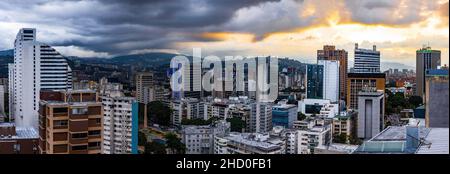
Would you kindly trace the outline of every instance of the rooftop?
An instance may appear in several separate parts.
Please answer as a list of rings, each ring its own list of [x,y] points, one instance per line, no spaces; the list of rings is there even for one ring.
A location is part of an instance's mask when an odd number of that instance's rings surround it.
[[[449,128],[432,128],[429,133],[427,137],[425,139],[425,143],[421,145],[416,153],[419,154],[449,154]]]
[[[12,135],[11,137],[7,136],[0,136],[0,140],[6,140],[23,139],[38,139],[39,137],[39,135],[34,128],[24,128],[16,127],[16,135]],[[1,123],[0,125],[4,124],[5,123]]]

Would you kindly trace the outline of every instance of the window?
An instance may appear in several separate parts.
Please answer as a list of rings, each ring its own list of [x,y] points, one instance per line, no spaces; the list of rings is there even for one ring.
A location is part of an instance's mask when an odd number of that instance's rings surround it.
[[[101,131],[99,130],[93,130],[95,131],[90,131],[88,132],[89,136],[95,136],[100,135]]]
[[[54,127],[67,126],[68,125],[68,121],[66,120],[55,120],[54,123]]]
[[[67,113],[67,108],[53,108],[53,113]]]
[[[86,138],[87,137],[87,133],[74,133],[76,134],[72,134],[72,138]]]
[[[72,146],[72,150],[87,150],[87,146],[85,145],[82,145],[78,146]]]
[[[72,108],[72,114],[75,115],[80,115],[87,114],[88,110],[87,108]]]
[[[98,147],[102,144],[99,142],[91,142],[87,144],[89,145],[87,146],[92,147]]]

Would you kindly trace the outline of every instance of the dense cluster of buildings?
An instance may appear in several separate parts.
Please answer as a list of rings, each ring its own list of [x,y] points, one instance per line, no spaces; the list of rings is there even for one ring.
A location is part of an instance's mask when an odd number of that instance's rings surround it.
[[[20,29],[14,44],[14,63],[9,65],[9,79],[0,81],[0,153],[71,154],[138,154],[138,133],[161,127],[147,118],[151,111],[147,106],[157,100],[170,110],[170,126],[163,130],[177,135],[186,148],[186,154],[313,154],[390,153],[448,153],[448,139],[438,137],[448,134],[448,69],[440,68],[440,51],[428,47],[417,50],[416,77],[409,70],[380,72],[380,52],[374,45],[372,49],[364,49],[355,44],[353,69],[348,71],[348,51],[326,44],[322,50],[317,50],[317,62],[299,67],[289,66],[280,68],[270,63],[275,57],[255,58],[256,67],[247,66],[222,69],[223,78],[213,77],[215,88],[210,91],[204,91],[201,76],[212,70],[203,67],[201,59],[195,59],[185,67],[167,68],[167,78],[149,71],[135,72],[132,85],[111,82],[106,78],[101,78],[97,81],[80,79],[77,74],[73,74],[67,59],[50,46],[36,41],[36,29]],[[386,126],[386,104],[388,96],[384,90],[389,90],[393,93],[412,93],[423,98],[424,104],[421,108],[403,110],[409,124],[402,126]],[[267,92],[254,87],[265,79],[276,80],[278,86],[269,90],[277,90],[278,98],[272,102],[261,99]],[[171,90],[168,84],[174,81],[168,77],[179,69],[190,75],[182,83],[182,90]],[[392,87],[386,87],[394,78],[399,84]],[[132,91],[126,91],[123,85],[135,87]],[[272,73],[273,69],[282,70],[278,74]],[[238,61],[250,62],[254,59],[243,59]]]

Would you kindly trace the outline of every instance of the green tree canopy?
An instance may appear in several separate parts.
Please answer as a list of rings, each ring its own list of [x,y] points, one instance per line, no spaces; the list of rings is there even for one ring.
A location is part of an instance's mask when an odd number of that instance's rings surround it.
[[[165,126],[169,126],[170,124],[170,120],[173,110],[172,112],[171,108],[163,104],[162,102],[158,101],[154,101],[147,104],[147,119],[154,123]]]
[[[178,138],[176,134],[172,133],[167,133],[165,136],[167,148],[169,148],[170,151],[175,154],[184,154],[186,150],[186,148],[184,144],[182,143],[180,138]]]
[[[408,101],[412,106],[412,107],[416,108],[423,104],[423,100],[422,97],[418,96],[413,96],[409,97]]]
[[[146,143],[145,148],[145,154],[166,154],[166,146],[163,144],[156,142],[148,142],[150,143]]]
[[[297,116],[297,120],[301,121],[305,119],[306,119],[306,115],[300,112],[298,112]]]
[[[230,124],[231,131],[236,132],[242,132],[242,131],[245,127],[246,123],[240,118],[235,117],[231,118],[227,118],[226,121],[231,123]]]

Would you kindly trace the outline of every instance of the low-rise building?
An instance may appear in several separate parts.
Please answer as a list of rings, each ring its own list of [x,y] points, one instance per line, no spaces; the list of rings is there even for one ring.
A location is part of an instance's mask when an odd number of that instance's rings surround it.
[[[224,136],[229,133],[230,129],[230,123],[222,120],[215,123],[211,125],[197,126],[193,125],[184,125],[182,128],[182,141],[186,146],[186,154],[214,154],[214,137],[219,136]]]
[[[223,137],[219,136],[215,137],[214,146],[215,150],[215,154],[286,154],[286,141],[278,136],[272,136],[268,133],[260,134],[262,133],[237,133],[233,132]]]
[[[294,121],[297,120],[297,108],[295,105],[283,104],[281,105],[276,105],[272,107],[272,120],[273,126],[282,126],[285,128],[292,128],[293,126]]]
[[[429,128],[421,126],[389,126],[371,139],[365,142],[357,148],[354,153],[361,154],[449,154],[449,128]]]
[[[39,135],[34,128],[17,128],[14,123],[8,123],[0,123],[0,154],[38,154]]]

